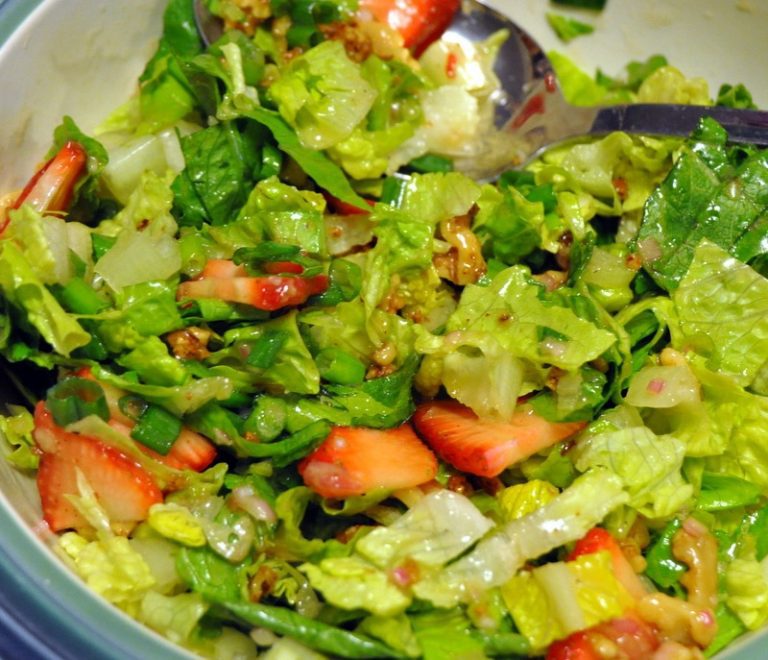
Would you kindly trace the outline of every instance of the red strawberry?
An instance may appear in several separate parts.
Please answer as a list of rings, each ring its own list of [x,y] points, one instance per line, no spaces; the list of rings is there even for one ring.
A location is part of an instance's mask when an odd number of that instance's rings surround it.
[[[455,401],[433,401],[420,404],[412,418],[416,429],[441,458],[459,470],[483,477],[494,477],[513,464],[578,432],[585,424],[581,422],[557,423],[550,422],[532,412],[518,410],[509,422],[501,422],[480,420],[471,409]]]
[[[545,660],[599,660],[607,656],[602,651],[606,648],[610,648],[613,657],[629,660],[642,660],[653,657],[654,651],[660,646],[660,641],[653,628],[633,614],[629,614],[623,617],[604,622],[587,629],[573,633],[566,638],[550,645]]]
[[[79,470],[94,492],[96,498],[107,513],[111,522],[122,527],[129,526],[147,517],[150,506],[163,500],[162,493],[149,474],[133,460],[115,448],[104,443],[96,438],[66,431],[54,423],[51,415],[42,402],[37,405],[35,416],[35,437],[43,452],[37,476],[37,483],[45,520],[54,532],[73,528],[81,530],[89,526],[86,520],[69,499],[70,495],[79,496],[77,474]]]
[[[391,490],[416,486],[434,479],[437,471],[437,461],[432,452],[422,443],[408,423],[397,428],[382,430],[360,427],[335,427],[323,443],[299,464],[299,471],[306,485],[322,496],[328,498],[341,498],[361,495],[377,489]]]
[[[178,298],[215,298],[231,302],[249,305],[265,311],[274,311],[284,307],[302,304],[312,295],[325,291],[328,286],[328,278],[325,274],[306,278],[291,276],[269,275],[258,277],[206,277],[181,283],[178,290]]]
[[[547,653],[546,660],[600,660],[601,656],[598,655],[587,635],[583,630],[570,634],[566,639],[559,640],[550,645]]]
[[[576,542],[574,548],[568,556],[569,561],[583,555],[603,551],[609,552],[611,556],[614,575],[625,588],[632,597],[638,600],[645,596],[648,592],[628,561],[614,537],[607,530],[600,528],[592,528],[583,538]]]
[[[379,21],[387,24],[400,33],[406,46],[412,49],[417,56],[433,41],[440,38],[451,22],[460,5],[459,0],[360,0],[359,5],[360,10],[369,12]]]
[[[203,436],[187,427],[183,427],[178,437],[174,442],[167,455],[163,456],[147,448],[141,447],[154,458],[168,466],[180,470],[187,469],[201,472],[211,465],[217,455],[217,448]]]

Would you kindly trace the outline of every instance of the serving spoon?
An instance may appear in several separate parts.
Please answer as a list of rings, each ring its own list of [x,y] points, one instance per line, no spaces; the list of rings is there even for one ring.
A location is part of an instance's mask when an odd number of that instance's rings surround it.
[[[553,68],[543,49],[528,33],[506,16],[477,0],[464,0],[444,36],[449,40],[461,43],[480,43],[501,30],[506,30],[509,36],[501,46],[495,61],[494,70],[500,82],[500,92],[494,96],[494,123],[496,130],[485,136],[482,148],[476,151],[482,155],[462,170],[478,179],[490,180],[504,170],[524,165],[552,146],[580,137],[604,135],[614,131],[655,136],[686,137],[695,130],[701,118],[710,116],[725,128],[731,142],[768,146],[768,112],[712,106],[700,106],[677,104],[635,104],[585,107],[569,104],[562,93]],[[209,45],[223,34],[222,22],[210,13],[202,0],[195,0],[195,12],[198,29],[204,41]]]

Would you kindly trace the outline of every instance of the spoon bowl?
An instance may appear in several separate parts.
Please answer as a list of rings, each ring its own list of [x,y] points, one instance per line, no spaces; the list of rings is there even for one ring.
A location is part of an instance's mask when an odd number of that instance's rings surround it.
[[[443,38],[451,41],[470,44],[482,42],[503,30],[509,35],[499,49],[494,66],[500,85],[499,92],[493,96],[494,110],[493,129],[483,136],[476,155],[462,162],[459,169],[478,180],[492,180],[505,170],[522,167],[550,147],[581,137],[604,135],[614,131],[655,136],[688,137],[704,116],[712,117],[726,129],[732,142],[768,146],[768,112],[721,107],[674,104],[637,104],[583,107],[569,104],[563,95],[553,67],[544,50],[531,35],[508,17],[477,0],[464,0]],[[195,13],[198,28],[204,41],[209,44],[220,38],[223,32],[221,21],[209,12],[203,0],[195,0]]]

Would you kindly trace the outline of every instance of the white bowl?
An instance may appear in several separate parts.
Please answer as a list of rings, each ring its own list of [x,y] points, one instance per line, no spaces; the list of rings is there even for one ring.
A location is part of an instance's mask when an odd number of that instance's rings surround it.
[[[89,130],[130,95],[160,32],[164,0],[133,0],[127,3],[104,0],[0,0],[0,192],[22,185],[49,147],[52,131],[64,114],[72,115],[84,130]],[[609,0],[602,14],[561,9],[538,0],[489,0],[490,4],[513,17],[547,49],[563,50],[588,71],[599,67],[611,75],[619,73],[625,63],[661,52],[688,76],[702,76],[709,81],[712,95],[722,82],[745,83],[759,105],[768,108],[768,88],[765,84],[766,38],[768,34],[768,2],[762,0]],[[20,644],[42,657],[173,658],[183,654],[97,598],[68,572],[37,532],[41,513],[33,479],[21,475],[0,459],[0,613],[18,632]],[[596,31],[564,47],[546,23],[544,11],[568,14],[595,23]],[[768,631],[747,637],[722,656],[733,658],[768,657]],[[0,643],[0,655],[12,647]]]

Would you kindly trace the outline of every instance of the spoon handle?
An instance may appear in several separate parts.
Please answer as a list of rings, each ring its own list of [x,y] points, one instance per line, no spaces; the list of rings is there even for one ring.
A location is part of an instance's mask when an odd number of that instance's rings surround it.
[[[703,106],[660,104],[612,105],[600,108],[589,130],[590,134],[604,134],[618,130],[633,134],[687,137],[695,130],[700,119],[707,116],[712,118],[722,125],[728,133],[730,142],[768,146],[768,112],[753,110],[735,109],[717,106]]]

